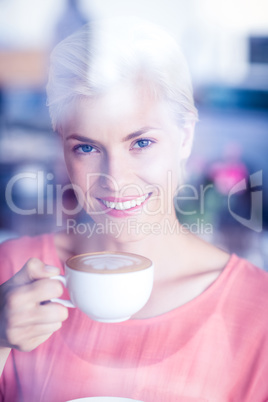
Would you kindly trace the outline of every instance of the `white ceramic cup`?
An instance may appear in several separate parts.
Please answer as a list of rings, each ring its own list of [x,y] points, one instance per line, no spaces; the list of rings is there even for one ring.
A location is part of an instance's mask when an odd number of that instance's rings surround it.
[[[152,290],[154,269],[152,261],[145,257],[136,254],[111,252],[102,252],[98,253],[88,253],[75,256],[68,259],[65,264],[65,276],[56,276],[51,279],[59,279],[68,289],[71,300],[53,299],[50,301],[60,303],[68,307],[76,307],[86,314],[94,320],[104,322],[118,322],[127,320],[147,303]]]
[[[84,398],[67,401],[68,402],[143,402],[141,401],[135,400],[127,398],[117,397],[87,397],[89,398]]]

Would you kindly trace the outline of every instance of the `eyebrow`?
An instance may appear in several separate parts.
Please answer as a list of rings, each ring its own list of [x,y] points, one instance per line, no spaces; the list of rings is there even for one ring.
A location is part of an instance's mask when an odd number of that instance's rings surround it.
[[[77,134],[73,134],[69,135],[66,139],[66,140],[70,140],[73,139],[77,140],[81,142],[85,142],[88,143],[86,142],[95,143],[99,143],[99,142],[88,137]]]
[[[140,136],[151,130],[155,130],[156,129],[155,127],[151,127],[147,126],[149,127],[144,127],[132,133],[131,133],[122,139],[122,142],[126,142],[132,139]]]
[[[132,140],[130,139],[136,138],[142,135],[151,130],[155,130],[157,128],[153,127],[149,127],[145,126],[147,127],[142,127],[142,128],[134,132],[129,134],[122,139],[122,142],[126,142]],[[73,139],[83,142],[99,143],[98,141],[91,139],[88,137],[83,136],[78,134],[72,134],[65,139],[67,140]]]

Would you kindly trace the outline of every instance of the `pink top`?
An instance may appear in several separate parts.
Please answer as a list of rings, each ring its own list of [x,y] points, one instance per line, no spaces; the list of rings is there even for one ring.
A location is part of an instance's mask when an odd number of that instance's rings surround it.
[[[60,402],[91,396],[117,396],[148,402],[179,402],[202,401],[225,402],[229,401],[242,402],[263,402],[268,400],[268,273],[233,255],[223,272],[213,284],[202,294],[188,303],[167,313],[150,319],[138,320],[130,320],[122,323],[108,324],[94,322],[76,309],[71,309],[68,319],[60,330],[55,333],[44,343],[30,353],[13,350],[8,359],[0,384],[0,400],[14,402],[18,401],[33,402],[41,401]],[[32,238],[27,237],[7,242],[0,247],[1,271],[0,275],[2,283],[19,270],[30,257],[38,257],[46,263],[62,267],[56,252],[53,235],[45,235]]]

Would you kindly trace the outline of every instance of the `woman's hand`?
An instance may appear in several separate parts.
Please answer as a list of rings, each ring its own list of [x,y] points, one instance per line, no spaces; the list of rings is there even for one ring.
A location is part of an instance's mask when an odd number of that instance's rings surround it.
[[[62,322],[68,318],[68,309],[57,303],[44,303],[52,298],[56,298],[61,296],[63,292],[63,288],[60,282],[56,280],[51,280],[48,278],[59,274],[59,269],[55,267],[46,267],[44,263],[34,258],[29,260],[21,270],[12,278],[0,286],[0,348],[15,348],[22,351],[30,351],[34,349],[50,337],[56,331],[62,326]]]

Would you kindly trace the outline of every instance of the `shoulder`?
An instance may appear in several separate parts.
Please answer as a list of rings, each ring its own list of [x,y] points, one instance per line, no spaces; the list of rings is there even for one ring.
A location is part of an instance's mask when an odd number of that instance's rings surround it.
[[[45,234],[32,237],[26,236],[6,241],[0,245],[0,283],[3,283],[16,273],[29,259],[35,257],[40,259],[49,265],[55,264],[56,254],[54,243],[54,234]]]
[[[235,254],[230,255],[214,246],[198,239],[196,241],[196,245],[195,249],[198,250],[198,263],[196,263],[196,255],[193,254],[191,258],[195,262],[194,266],[197,272],[212,276],[211,284],[213,284],[216,279],[218,290],[221,296],[227,294],[232,298],[233,297],[239,299],[246,300],[248,295],[252,298],[257,297],[268,299],[268,272],[256,266],[250,262],[242,258]],[[222,293],[224,287],[224,293]]]
[[[249,290],[250,294],[255,293],[260,293],[260,295],[264,294],[268,299],[268,272],[256,266],[250,262],[244,259],[239,257],[236,255],[232,255],[229,262],[230,271],[232,271],[233,276],[233,280],[237,287],[242,289],[240,290]]]
[[[218,328],[225,341],[230,353],[230,358],[234,360],[237,368],[239,366],[239,377],[238,381],[243,381],[243,378],[256,378],[268,370],[267,358],[268,348],[268,273],[249,262],[233,254],[223,273],[225,277],[218,289],[218,299],[216,303],[216,313]],[[228,349],[225,356],[228,357]],[[251,371],[254,365],[254,373]]]
[[[251,322],[251,324],[260,322],[261,326],[265,325],[268,329],[268,273],[262,269],[257,267],[248,261],[235,255],[232,255],[229,262],[225,268],[223,275],[225,279],[221,284],[223,285],[218,289],[221,294],[219,297],[221,301],[222,311],[226,318],[239,317],[241,322],[247,323]]]

